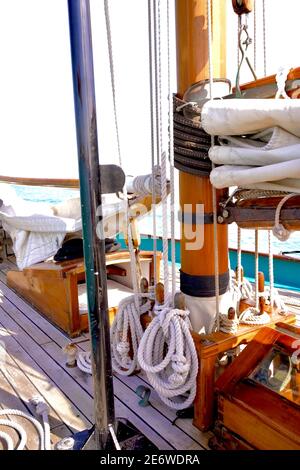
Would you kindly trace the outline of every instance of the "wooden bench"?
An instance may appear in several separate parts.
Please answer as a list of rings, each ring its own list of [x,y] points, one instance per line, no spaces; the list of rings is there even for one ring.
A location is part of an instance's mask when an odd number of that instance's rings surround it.
[[[53,323],[64,331],[71,337],[77,336],[82,332],[88,330],[88,314],[87,309],[82,308],[82,297],[84,295],[85,272],[83,259],[67,261],[58,263],[50,261],[34,265],[21,271],[8,271],[7,276],[7,284],[35,307]],[[116,289],[115,301],[109,291],[109,313],[111,322],[115,314],[120,298],[128,296],[131,291],[130,255],[127,250],[106,254],[106,262],[108,278],[108,288]],[[154,257],[153,252],[141,251],[140,256],[142,271],[142,275],[150,281],[154,276]],[[159,277],[161,253],[158,253],[156,266],[158,279]]]

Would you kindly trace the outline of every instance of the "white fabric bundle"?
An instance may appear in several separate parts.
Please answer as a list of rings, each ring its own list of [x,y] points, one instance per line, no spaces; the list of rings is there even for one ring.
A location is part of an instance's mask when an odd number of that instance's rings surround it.
[[[279,127],[300,138],[300,104],[299,100],[263,99],[231,99],[229,100],[212,100],[206,103],[203,108],[201,118],[203,128],[208,134],[215,135],[240,135],[253,134],[272,127]]]
[[[213,170],[210,177],[212,184],[219,189],[234,186],[249,189],[257,189],[281,191],[300,193],[300,104],[298,100],[224,100],[211,102],[204,106],[202,116],[202,123],[205,130],[212,134],[219,135],[219,141],[221,145],[212,147],[209,154],[211,160],[217,165],[224,165]],[[270,124],[276,126],[270,128]]]
[[[237,186],[249,189],[249,185],[256,184],[263,185],[263,189],[267,189],[265,182],[270,183],[275,182],[274,187],[283,192],[283,187],[288,187],[294,192],[300,192],[300,159],[278,164],[264,166],[260,167],[244,166],[226,165],[216,168],[211,172],[210,179],[214,187],[219,188],[219,189],[233,186]]]
[[[212,161],[216,164],[243,165],[255,166],[268,165],[300,159],[300,139],[278,127],[267,129],[265,131],[247,138],[227,136],[219,136],[219,141],[222,146],[215,146],[210,149],[209,156]]]

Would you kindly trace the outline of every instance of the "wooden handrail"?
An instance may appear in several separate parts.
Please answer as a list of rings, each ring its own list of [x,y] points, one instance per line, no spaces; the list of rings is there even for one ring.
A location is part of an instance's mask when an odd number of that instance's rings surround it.
[[[43,178],[36,178],[20,177],[4,176],[0,175],[0,182],[5,182],[5,183],[21,185],[30,186],[37,186],[56,187],[74,189],[79,189],[79,179],[65,179]]]

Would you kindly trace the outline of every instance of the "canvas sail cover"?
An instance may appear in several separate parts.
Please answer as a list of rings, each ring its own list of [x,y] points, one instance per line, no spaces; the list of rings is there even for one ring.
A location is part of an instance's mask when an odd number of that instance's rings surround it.
[[[215,168],[211,174],[211,182],[218,189],[234,186],[249,189],[264,189],[300,193],[300,105],[298,100],[248,100],[232,99],[234,100],[211,101],[204,105],[202,116],[202,123],[206,132],[219,136],[219,146],[213,146],[210,151],[209,156],[216,165],[223,165]]]

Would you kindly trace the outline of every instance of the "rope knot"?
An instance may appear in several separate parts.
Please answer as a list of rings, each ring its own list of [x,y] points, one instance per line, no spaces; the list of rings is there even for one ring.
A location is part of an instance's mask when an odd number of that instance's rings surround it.
[[[188,372],[190,367],[190,363],[187,360],[183,355],[175,354],[172,357],[172,367],[175,372],[186,375]]]
[[[169,383],[173,385],[178,387],[184,384],[185,380],[185,379],[182,374],[175,372],[169,376]]]
[[[127,357],[130,350],[130,346],[128,342],[122,341],[117,344],[117,350],[119,354],[123,357]]]
[[[283,242],[288,240],[290,236],[290,231],[285,228],[282,224],[275,225],[272,231],[274,236],[279,240]]]

